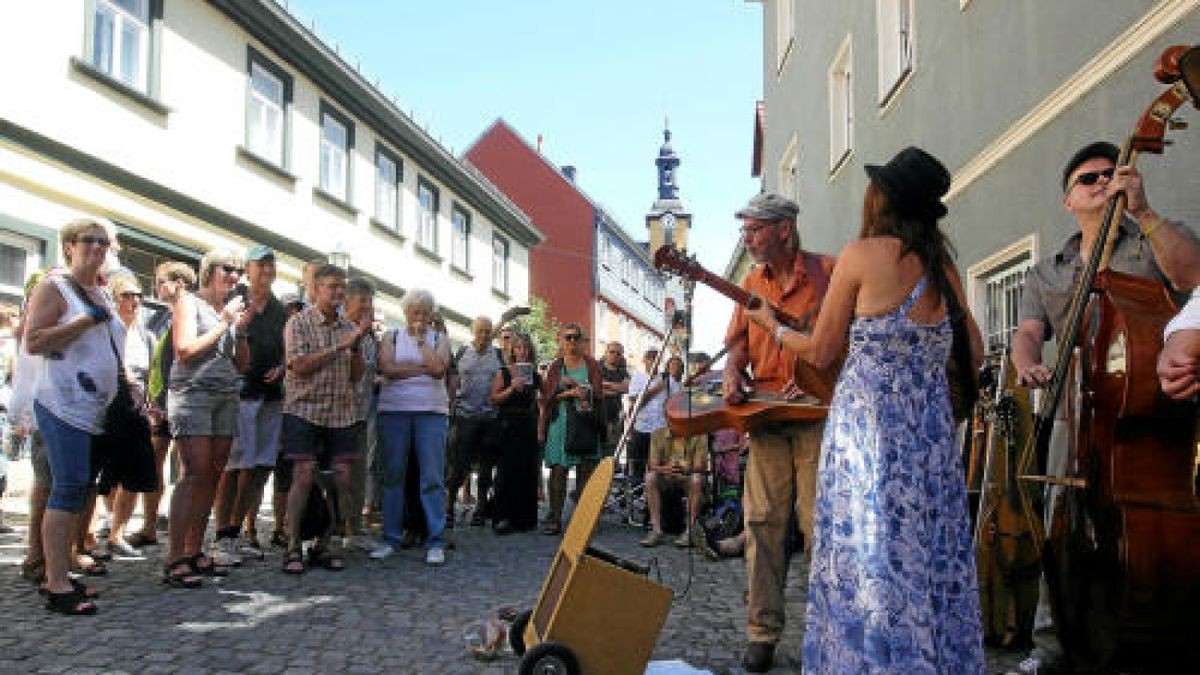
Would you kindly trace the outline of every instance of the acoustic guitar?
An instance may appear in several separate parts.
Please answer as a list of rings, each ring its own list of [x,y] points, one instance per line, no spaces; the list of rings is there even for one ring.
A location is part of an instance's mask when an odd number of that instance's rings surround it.
[[[670,432],[674,437],[681,438],[709,433],[722,428],[732,428],[746,432],[770,423],[815,421],[825,419],[829,408],[811,395],[799,399],[787,400],[775,394],[751,392],[744,403],[734,406],[729,405],[723,400],[721,372],[710,372],[695,379],[690,386],[669,397],[665,404],[665,412]]]
[[[655,252],[654,261],[655,267],[704,284],[738,304],[754,309],[761,300],[752,296],[749,292],[723,278],[708,271],[698,263],[694,256],[690,257],[670,245],[664,245]],[[797,385],[821,404],[826,406],[830,402],[845,355],[844,348],[840,356],[827,368],[819,369],[800,358],[794,359],[793,379]],[[815,307],[800,317],[796,317],[778,308],[774,308],[776,317],[779,322],[797,331],[809,330],[819,308]]]

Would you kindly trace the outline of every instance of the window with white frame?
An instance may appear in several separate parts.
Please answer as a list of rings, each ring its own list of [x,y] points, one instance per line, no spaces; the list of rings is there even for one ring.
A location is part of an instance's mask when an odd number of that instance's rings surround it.
[[[778,172],[778,180],[777,193],[795,201],[797,194],[798,148],[797,136],[793,135],[781,156]]]
[[[853,52],[851,38],[847,36],[834,59],[828,72],[829,122],[830,154],[829,159],[829,168],[832,173],[843,165],[852,152],[854,137],[854,112],[853,97],[852,56]]]
[[[899,87],[915,67],[914,14],[914,0],[876,0],[877,5],[878,55],[878,84],[879,104],[882,108],[887,105]]]
[[[375,167],[376,178],[375,191],[375,218],[377,223],[385,228],[394,232],[399,232],[400,227],[399,214],[400,210],[399,199],[400,192],[399,187],[402,177],[402,164],[398,157],[381,145],[376,148]]]
[[[439,210],[439,195],[437,189],[422,177],[418,182],[419,214],[418,224],[417,241],[419,245],[428,251],[436,253],[438,241],[437,232],[437,214]]]
[[[250,47],[248,61],[248,90],[246,120],[246,148],[259,157],[281,168],[287,167],[288,112],[292,97],[292,81],[285,71],[269,61],[254,49]]]
[[[320,114],[321,123],[320,164],[320,190],[345,202],[350,202],[350,152],[353,145],[353,126],[347,118],[322,102]]]
[[[789,55],[794,48],[795,36],[795,0],[776,0],[775,4],[776,10],[775,14],[776,24],[776,63],[777,73],[782,71]]]
[[[977,316],[982,317],[981,326],[985,350],[989,352],[1010,346],[1011,337],[1019,322],[1019,309],[1021,293],[1026,276],[1034,261],[1034,237],[1030,236],[972,266],[968,271]]]
[[[97,70],[146,95],[152,95],[151,81],[154,31],[151,22],[161,16],[161,0],[94,0],[94,10],[88,33],[89,52],[87,61]]]
[[[601,300],[597,300],[596,305],[596,328],[595,333],[599,336],[603,335],[606,336],[609,334],[607,327],[608,315],[609,311],[606,303]]]
[[[456,204],[452,208],[451,222],[452,226],[451,233],[451,265],[461,271],[469,272],[469,266],[470,215]]]
[[[24,285],[30,274],[41,266],[41,245],[37,240],[9,232],[0,231],[0,296],[18,303],[24,294]]]
[[[498,235],[493,235],[492,250],[492,286],[494,290],[507,294],[508,288],[509,243],[506,239]]]
[[[597,246],[599,259],[601,264],[606,267],[610,267],[609,250],[608,235],[603,232],[599,232]]]

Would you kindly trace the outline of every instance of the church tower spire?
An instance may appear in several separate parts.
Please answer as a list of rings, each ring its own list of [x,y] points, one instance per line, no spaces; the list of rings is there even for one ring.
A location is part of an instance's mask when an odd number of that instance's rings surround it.
[[[686,213],[680,196],[677,175],[681,161],[672,144],[672,133],[669,126],[669,118],[664,118],[663,141],[655,161],[658,176],[657,195],[646,218],[646,223],[649,233],[649,249],[651,254],[664,244],[670,244],[682,249],[687,247],[687,235],[691,219],[690,214]]]

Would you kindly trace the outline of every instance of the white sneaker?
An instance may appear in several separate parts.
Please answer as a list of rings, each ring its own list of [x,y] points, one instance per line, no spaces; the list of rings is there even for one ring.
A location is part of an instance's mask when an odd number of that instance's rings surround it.
[[[143,557],[140,551],[129,544],[122,538],[117,538],[109,541],[108,546],[111,552],[122,557],[139,558]]]
[[[389,543],[383,543],[369,553],[369,557],[373,559],[384,559],[396,553],[397,549]]]
[[[427,550],[425,561],[427,565],[434,566],[440,566],[445,564],[445,553],[443,548],[439,547],[432,547]]]
[[[244,560],[236,553],[237,543],[237,539],[231,538],[220,538],[215,540],[210,548],[210,556],[217,565],[228,567],[240,566]]]
[[[373,552],[385,544],[377,538],[369,535],[354,535],[343,538],[343,548],[347,550],[356,549],[369,553]]]
[[[233,552],[238,556],[244,559],[262,560],[265,554],[259,546],[245,535],[241,535],[236,541],[234,545]]]

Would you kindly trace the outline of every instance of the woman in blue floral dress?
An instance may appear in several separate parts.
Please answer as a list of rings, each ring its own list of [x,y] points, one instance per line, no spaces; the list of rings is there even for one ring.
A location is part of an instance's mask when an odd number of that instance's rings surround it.
[[[849,330],[849,350],[829,411],[818,477],[816,511],[803,657],[805,673],[839,673],[968,674],[985,671],[978,592],[963,473],[957,451],[945,367],[952,348],[951,310],[966,305],[949,244],[936,224],[947,212],[940,199],[949,187],[949,174],[938,160],[917,148],[907,148],[885,166],[866,166],[871,182],[865,197],[862,235],[841,252],[819,317],[811,336],[781,328],[768,307],[749,313],[801,358],[823,367],[833,360]],[[982,343],[973,319],[960,313],[963,338],[954,347],[958,363],[974,369],[982,359]]]

